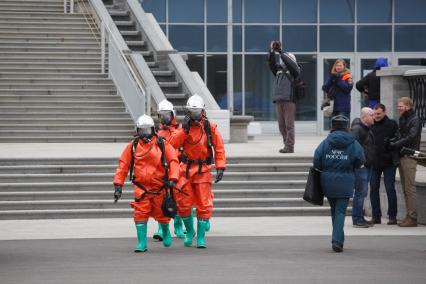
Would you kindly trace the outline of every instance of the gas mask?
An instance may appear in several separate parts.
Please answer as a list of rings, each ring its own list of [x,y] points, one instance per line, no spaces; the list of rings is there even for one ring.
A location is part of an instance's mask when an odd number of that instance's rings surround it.
[[[173,112],[169,111],[159,111],[158,113],[158,117],[161,124],[169,126],[173,119]]]
[[[141,128],[137,128],[137,134],[139,138],[143,140],[144,143],[146,143],[150,142],[153,135],[154,135],[152,127],[143,127]]]
[[[202,119],[203,113],[203,109],[189,109],[189,114],[190,118],[194,121],[200,121]]]

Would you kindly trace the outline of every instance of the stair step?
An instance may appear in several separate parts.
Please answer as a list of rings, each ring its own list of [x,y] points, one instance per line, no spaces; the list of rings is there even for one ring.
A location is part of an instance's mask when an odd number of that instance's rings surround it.
[[[179,87],[180,85],[180,83],[176,81],[171,81],[173,82],[158,82],[159,86],[162,88],[172,88]]]
[[[129,31],[125,30],[127,31],[120,31],[120,33],[124,36],[136,36],[140,35],[140,31],[134,30],[136,31]]]
[[[0,45],[0,52],[5,52],[9,51],[18,52],[25,52],[23,51],[31,52],[35,52],[39,51],[46,52],[66,52],[71,51],[83,53],[92,52],[96,52],[97,50],[100,54],[100,47],[95,45],[96,46],[86,46],[88,47],[82,46],[47,46],[15,45],[16,46],[10,45]]]
[[[1,25],[0,26],[0,33],[13,31],[13,32],[17,33],[24,32],[22,33],[31,32],[37,32],[41,31],[50,32],[73,32],[71,31],[85,32],[92,33],[93,32],[91,27],[87,24],[83,27],[69,25],[67,26],[46,26],[42,24],[40,26],[36,25],[29,25],[25,26],[25,24],[21,25],[22,26],[12,25],[7,25],[3,24]],[[95,32],[98,33],[98,31]]]
[[[126,136],[130,138],[134,135],[134,129],[116,130],[66,130],[26,130],[25,133],[27,139],[31,138],[38,138],[66,136],[72,136],[76,137],[83,136],[102,137],[115,136]],[[0,130],[0,138],[15,136],[22,136],[22,131],[16,130],[17,131],[9,130]]]
[[[60,27],[69,27],[74,29],[77,28],[87,29],[89,27],[89,23],[93,24],[96,23],[92,20],[88,20],[90,23],[86,22],[85,20],[74,21],[62,20],[64,21],[55,20],[53,19],[49,21],[45,20],[41,20],[35,21],[31,18],[17,20],[15,19],[7,19],[0,18],[0,25],[6,28],[11,27],[14,29],[18,28],[18,29],[30,27],[43,29],[47,28]]]
[[[187,98],[187,94],[181,93],[166,93],[165,96],[168,100],[181,99],[185,99]]]
[[[100,49],[100,45],[97,41],[93,40],[87,43],[74,41],[75,42],[55,42],[37,41],[27,42],[13,41],[9,40],[7,41],[0,39],[0,45],[7,47],[12,47],[14,46],[35,48],[36,47],[57,47],[68,48],[72,49],[75,47],[84,47],[91,48],[96,47],[94,48]]]
[[[70,131],[91,130],[101,130],[120,131],[124,129],[134,129],[134,123],[129,123],[118,124],[116,123],[112,124],[108,124],[104,123],[93,124],[93,122],[89,122],[77,124],[73,124],[66,122],[60,125],[56,124],[39,124],[35,125],[27,124],[22,124],[6,125],[2,120],[2,124],[0,124],[0,131],[17,130],[23,131],[30,130],[40,130],[44,131],[57,130],[61,130],[66,129]]]
[[[88,95],[84,94],[68,95],[43,95],[45,96],[28,94],[29,95],[8,95],[0,94],[0,103],[11,102],[18,102],[28,104],[29,102],[44,103],[42,104],[49,103],[74,102],[82,103],[83,102],[87,103],[110,102],[118,102],[122,103],[122,98],[119,96],[109,94],[105,95]]]
[[[112,16],[127,16],[129,15],[129,11],[122,10],[112,9],[113,10],[108,10],[109,14]]]
[[[135,21],[130,20],[128,21],[114,21],[114,23],[115,23],[117,27],[124,26],[133,26],[135,25]]]
[[[18,71],[27,72],[36,72],[40,74],[50,74],[53,72],[59,74],[72,74],[72,73],[76,74],[87,73],[91,72],[93,74],[101,74],[101,68],[99,67],[77,67],[79,68],[67,67],[65,68],[61,66],[55,66],[51,67],[47,66],[41,67],[34,65],[30,67],[26,67],[25,69],[19,67],[11,66],[13,67],[8,67],[2,66],[0,70],[3,72],[20,72]]]
[[[126,44],[129,46],[145,46],[146,42],[145,44],[145,41],[126,41]],[[149,50],[149,54],[152,54],[151,50],[150,52]],[[139,51],[138,53],[140,53]]]
[[[83,31],[45,31],[43,28],[42,30],[28,31],[20,31],[18,34],[16,31],[6,30],[0,30],[0,37],[8,36],[9,37],[13,36],[20,37],[36,37],[36,36],[41,38],[52,37],[56,38],[59,37],[73,38],[82,36],[83,37],[89,37],[96,38],[100,39],[100,35],[96,34],[94,35],[91,30]]]
[[[0,101],[0,108],[11,107],[9,108],[20,107],[24,105],[34,107],[61,107],[59,108],[66,107],[85,107],[83,106],[90,107],[122,107],[124,102],[115,100],[113,101],[100,101],[80,100],[54,101],[44,100],[46,101],[30,100],[20,101],[16,100],[12,101]]]
[[[128,143],[133,136],[127,136],[129,135],[123,136],[114,135],[96,136],[60,136],[56,135],[51,137],[39,137],[17,136],[0,136],[0,143]]]
[[[103,79],[101,78],[108,79],[108,75],[107,74],[93,73],[51,73],[21,72],[1,72],[0,70],[0,78],[6,79],[7,78],[12,79],[17,78],[15,79],[22,78],[33,78],[31,79],[42,78],[61,79],[70,78],[68,79],[77,78],[81,79],[83,78],[87,79],[91,78],[96,79],[94,78]]]
[[[89,89],[93,88],[99,89],[114,90],[116,86],[112,83],[94,84],[85,83],[84,85],[76,83],[69,83],[65,84],[57,83],[22,83],[24,84],[16,83],[10,83],[12,84],[4,83],[0,83],[0,90],[15,89],[19,88],[22,89],[27,89],[31,90],[40,89],[64,89],[62,88],[71,89]]]
[[[83,19],[86,17],[90,17],[91,15],[86,14],[82,13],[64,14],[63,11],[63,6],[61,11],[48,12],[50,11],[5,11],[0,9],[0,18],[7,17],[12,17],[16,16],[25,17],[56,17],[61,19],[68,18],[79,18]]]
[[[53,118],[41,118],[37,119],[25,117],[20,119],[16,118],[3,118],[2,121],[3,124],[8,124],[17,126],[24,125],[54,125],[77,124],[89,124],[102,123],[106,125],[118,124],[129,125],[133,125],[133,120],[129,117],[123,118],[119,117],[113,118],[95,118],[93,117],[85,119],[84,117],[63,119]],[[5,172],[5,169],[0,170]]]
[[[23,69],[30,68],[28,69],[36,68],[40,68],[42,67],[50,69],[59,68],[57,69],[62,69],[69,68],[65,70],[76,68],[80,73],[83,68],[85,68],[89,69],[90,68],[97,68],[98,72],[100,72],[100,67],[101,69],[100,63],[95,63],[73,62],[21,62],[17,63],[5,62],[0,62],[0,70],[4,71],[6,67],[7,68],[13,68],[17,69],[18,68]]]
[[[117,94],[116,89],[98,89],[100,88],[92,89],[83,89],[39,89],[35,90],[23,89],[0,89],[0,94],[4,94],[4,95],[8,94],[25,95],[29,94],[34,95],[76,95],[74,94],[81,95],[96,95],[103,94],[101,95],[113,94]]]
[[[43,37],[37,36],[27,37],[23,37],[18,34],[14,34],[16,35],[0,35],[0,42],[11,41],[13,41],[19,43],[43,42],[48,43],[46,42],[55,43],[84,43],[82,44],[89,43],[96,43],[100,42],[100,38],[98,42],[95,37],[92,36],[94,35],[86,36],[81,36],[71,37],[73,36],[65,37],[58,36],[56,37]]]
[[[107,78],[60,78],[62,79],[56,78],[21,78],[13,79],[7,78],[9,79],[0,78],[0,86],[8,83],[9,84],[50,84],[50,83],[67,85],[68,84],[80,84],[84,85],[91,84],[107,84],[113,86],[112,80]]]

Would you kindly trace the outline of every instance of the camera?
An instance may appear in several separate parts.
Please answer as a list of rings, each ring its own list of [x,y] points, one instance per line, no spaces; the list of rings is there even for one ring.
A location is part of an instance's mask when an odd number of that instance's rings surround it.
[[[279,41],[272,41],[271,43],[271,47],[273,51],[280,51],[281,49],[281,42]]]

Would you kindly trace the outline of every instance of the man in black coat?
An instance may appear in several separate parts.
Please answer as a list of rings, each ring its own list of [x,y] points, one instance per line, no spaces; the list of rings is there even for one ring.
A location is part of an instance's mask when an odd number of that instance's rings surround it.
[[[399,162],[399,157],[397,152],[384,148],[385,141],[390,141],[396,137],[398,130],[398,124],[393,120],[388,118],[386,114],[386,107],[382,104],[377,104],[374,108],[374,118],[375,122],[372,128],[372,132],[374,137],[374,147],[375,145],[374,157],[372,161],[372,166],[370,182],[370,198],[372,210],[372,221],[375,225],[381,223],[380,186],[381,176],[383,172],[385,186],[388,202],[388,211],[387,213],[389,218],[388,225],[396,225],[397,207],[397,200],[395,188],[395,180],[396,168]]]
[[[419,150],[421,137],[422,125],[420,120],[413,109],[413,101],[408,97],[401,97],[398,101],[397,109],[400,113],[399,124],[399,139],[394,142],[390,142],[389,147],[391,149],[397,149],[398,151],[403,147],[411,148],[415,150]],[[407,214],[403,221],[398,225],[402,227],[417,227],[416,188],[415,182],[417,161],[408,157],[406,154],[400,157],[399,171],[402,187],[404,194]]]
[[[371,128],[374,123],[374,114],[372,108],[365,107],[361,109],[360,118],[356,118],[352,123],[351,128],[352,133],[363,148],[366,161],[363,167],[355,170],[355,187],[352,205],[352,214],[353,226],[359,228],[367,228],[371,225],[364,218],[363,207],[365,198],[368,193],[368,186],[370,178],[372,160],[374,157],[374,139],[371,130]]]
[[[387,67],[388,63],[386,58],[381,57],[376,60],[375,65],[373,71],[369,73],[356,83],[356,89],[361,92],[366,100],[366,106],[373,108],[376,104],[380,103],[380,77],[377,78],[376,71],[381,69],[383,67]]]

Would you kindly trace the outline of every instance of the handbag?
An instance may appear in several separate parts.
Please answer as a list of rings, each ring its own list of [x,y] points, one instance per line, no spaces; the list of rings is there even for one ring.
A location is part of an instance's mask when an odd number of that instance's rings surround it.
[[[170,188],[166,188],[161,207],[163,215],[170,218],[174,218],[177,214],[177,209],[176,202],[174,198],[172,189]]]
[[[321,186],[320,177],[321,172],[312,166],[309,171],[309,173],[303,197],[304,200],[314,205],[318,205],[323,206],[324,194]]]
[[[323,105],[325,105],[322,110],[323,110],[323,114],[325,118],[331,117],[334,109],[334,100],[331,100],[326,103],[324,101]]]

